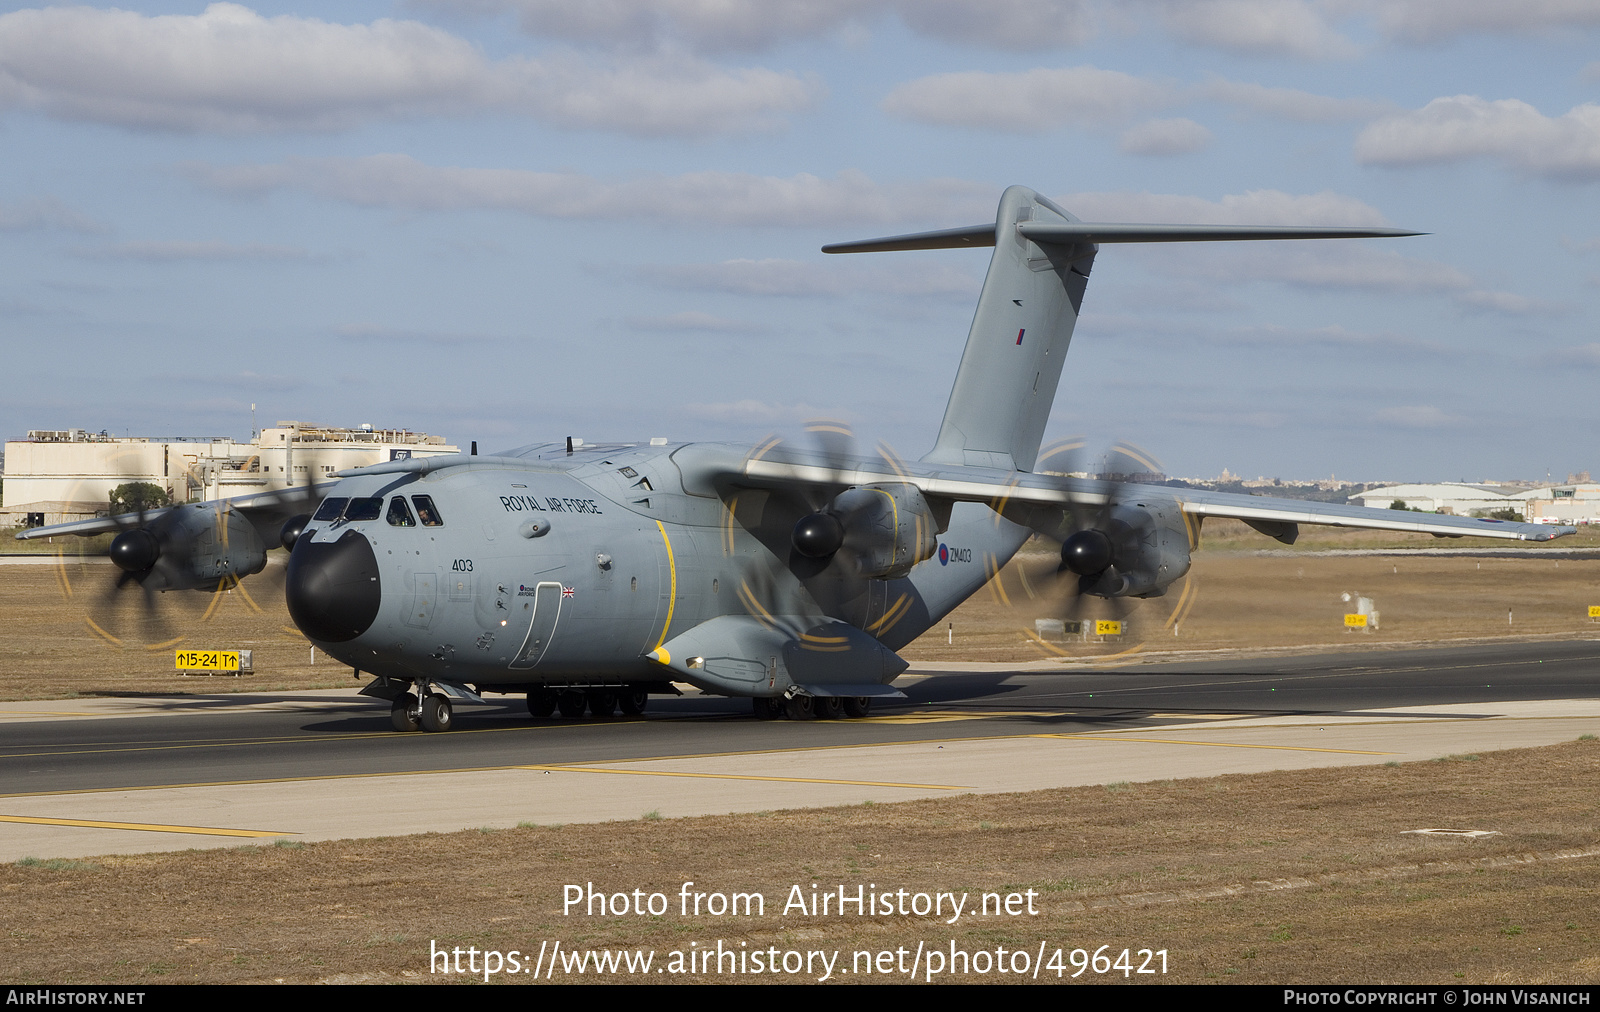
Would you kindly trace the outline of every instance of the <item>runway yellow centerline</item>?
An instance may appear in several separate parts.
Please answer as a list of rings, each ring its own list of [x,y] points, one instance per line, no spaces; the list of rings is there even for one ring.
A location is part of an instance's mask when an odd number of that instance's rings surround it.
[[[11,823],[37,825],[172,833],[232,837],[255,838],[299,835],[291,832],[281,831],[266,831],[155,824],[146,824],[104,821],[0,815],[0,823]]]

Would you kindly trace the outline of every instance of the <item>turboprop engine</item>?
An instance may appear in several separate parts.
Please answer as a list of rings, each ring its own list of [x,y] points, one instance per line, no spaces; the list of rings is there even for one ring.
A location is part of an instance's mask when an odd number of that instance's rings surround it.
[[[1159,597],[1190,569],[1191,525],[1176,502],[1111,503],[1089,524],[1078,528],[1061,541],[1062,567],[1078,575],[1080,593],[1101,597]]]
[[[202,506],[175,506],[120,532],[109,547],[110,558],[124,573],[118,582],[133,580],[148,590],[214,589],[227,577],[243,577],[260,572],[266,566],[266,547],[251,521],[225,505],[209,504]]]
[[[913,485],[895,483],[852,487],[838,494],[823,510],[803,517],[794,527],[792,541],[796,551],[812,559],[827,559],[842,551],[852,558],[862,576],[879,579],[896,579],[906,576],[916,564],[934,555],[940,525],[922,492]]]

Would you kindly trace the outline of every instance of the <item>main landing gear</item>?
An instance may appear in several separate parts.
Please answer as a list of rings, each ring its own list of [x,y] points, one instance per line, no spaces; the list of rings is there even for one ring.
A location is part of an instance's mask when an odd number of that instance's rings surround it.
[[[531,690],[526,695],[529,713],[535,720],[548,720],[558,711],[563,719],[580,720],[587,714],[594,719],[608,719],[620,712],[627,716],[638,716],[646,710],[650,694],[650,689],[627,684],[618,686],[548,687]],[[421,730],[444,733],[455,726],[450,695],[424,687],[420,697],[414,685],[413,690],[402,692],[391,701],[391,724],[396,731],[407,732]]]
[[[785,718],[792,720],[861,718],[869,715],[872,697],[815,697],[802,694],[787,697],[752,697],[752,710],[757,719],[768,720]]]
[[[587,714],[593,719],[606,719],[614,716],[618,711],[627,716],[637,716],[644,712],[648,705],[649,691],[624,685],[616,686],[581,688],[544,688],[531,691],[527,694],[527,704],[530,716],[537,720],[549,720],[557,710],[564,720],[580,720]]]

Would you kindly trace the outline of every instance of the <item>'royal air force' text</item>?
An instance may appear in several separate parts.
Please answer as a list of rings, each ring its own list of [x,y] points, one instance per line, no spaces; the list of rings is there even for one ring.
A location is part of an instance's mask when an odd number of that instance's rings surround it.
[[[506,512],[526,512],[530,511],[590,514],[599,514],[603,512],[594,500],[546,497],[542,498],[527,496],[514,495],[498,497]]]

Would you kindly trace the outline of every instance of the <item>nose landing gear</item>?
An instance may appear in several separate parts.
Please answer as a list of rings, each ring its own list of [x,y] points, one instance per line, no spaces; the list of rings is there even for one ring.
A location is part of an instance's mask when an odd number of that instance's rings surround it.
[[[421,729],[431,732],[443,732],[453,728],[453,710],[447,696],[437,692],[428,692],[420,701],[414,692],[405,692],[393,700],[391,711],[391,724],[396,731],[409,732]]]

